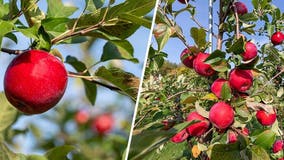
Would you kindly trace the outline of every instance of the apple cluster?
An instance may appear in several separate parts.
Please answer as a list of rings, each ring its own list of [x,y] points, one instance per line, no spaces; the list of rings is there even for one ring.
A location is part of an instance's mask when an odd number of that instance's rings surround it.
[[[114,123],[114,119],[112,115],[109,113],[105,113],[97,115],[93,117],[92,116],[87,110],[80,110],[77,112],[76,113],[74,118],[77,124],[82,126],[85,125],[89,125],[91,129],[94,133],[98,133],[100,135],[104,135],[111,131],[113,127]]]

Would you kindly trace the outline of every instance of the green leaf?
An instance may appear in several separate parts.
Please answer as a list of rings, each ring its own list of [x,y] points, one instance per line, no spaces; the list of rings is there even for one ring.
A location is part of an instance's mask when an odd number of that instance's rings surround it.
[[[122,92],[129,96],[135,101],[137,97],[137,95],[139,84],[139,79],[132,74],[124,71],[118,68],[110,68],[108,69],[104,67],[100,67],[95,73],[95,77],[96,76],[114,85],[119,88]]]
[[[206,34],[205,30],[201,28],[199,29],[195,27],[193,27],[192,29],[191,27],[190,34],[191,36],[195,42],[195,43],[198,47],[199,48],[202,50],[205,49],[206,45]]]
[[[1,121],[0,130],[0,134],[2,138],[5,132],[15,121],[17,117],[17,111],[7,100],[4,93],[2,91],[0,94],[0,105],[1,103],[0,112],[0,123]]]
[[[37,24],[40,24],[43,19],[45,19],[45,15],[44,12],[41,11],[37,4],[37,1],[39,0],[21,0],[21,10],[23,10],[26,12],[23,12],[26,19],[30,27],[31,27]],[[55,4],[57,4],[56,2]]]
[[[240,54],[244,52],[245,50],[245,43],[243,38],[239,38],[238,40],[233,43],[231,47],[226,51],[230,53],[231,52],[233,52],[235,54]]]
[[[258,135],[257,135],[255,140],[254,143],[255,144],[262,147],[263,148],[269,150],[273,144],[276,138],[276,134],[270,130],[266,130],[264,131]]]
[[[59,17],[68,17],[72,15],[77,9],[76,7],[70,6],[64,6],[61,0],[60,1],[58,0],[47,0],[48,5],[47,16],[48,17],[58,18]]]
[[[101,8],[103,5],[105,1],[106,0],[92,0],[96,8]]]
[[[11,32],[14,26],[14,24],[12,22],[8,21],[6,21],[0,20],[0,29],[1,27],[0,32],[0,45],[1,47],[3,37],[8,33]]]
[[[51,47],[51,40],[49,36],[45,30],[43,26],[41,26],[38,31],[38,40],[36,49],[39,49],[49,51]]]
[[[30,155],[26,156],[26,159],[24,160],[49,160],[49,159],[43,156],[37,155]],[[63,159],[62,158],[62,160],[63,160]]]
[[[164,47],[168,41],[172,33],[171,29],[168,25],[161,23],[159,24],[157,24],[153,32],[154,32],[154,35],[158,45],[158,51],[161,51]]]
[[[134,58],[133,55],[133,48],[131,44],[128,41],[124,40],[115,40],[107,42],[104,46],[103,51],[101,58],[101,61],[106,61],[116,59],[122,59],[131,61],[135,63],[138,63],[138,59]]]
[[[97,92],[97,88],[96,84],[93,83],[87,80],[82,79],[82,80],[84,84],[85,89],[85,93],[89,101],[93,106],[95,103]],[[67,63],[73,66],[77,72],[82,72],[86,70],[86,67],[84,63],[80,61],[78,61],[76,57],[68,56],[66,58],[66,63]],[[91,73],[87,72],[82,76],[90,76],[90,74]]]
[[[50,160],[68,160],[67,155],[70,152],[77,149],[76,148],[76,147],[68,145],[64,145],[62,146],[61,146],[53,148],[45,153],[45,156]]]
[[[241,16],[239,16],[240,21],[242,22],[246,22],[257,21],[258,20],[258,16],[256,14],[252,13],[249,13],[245,14]]]
[[[213,145],[213,147],[211,151],[211,160],[222,160],[220,159],[229,160],[236,160],[241,159],[240,151],[244,148],[240,148],[240,143],[238,142],[230,144],[217,144]]]
[[[229,85],[227,84],[229,83],[224,83],[222,87],[221,93],[221,97],[223,100],[227,100],[231,98],[232,96],[231,89]]]
[[[21,27],[16,27],[15,30],[19,32],[20,32],[27,37],[34,39],[38,39],[38,32],[39,26],[35,25],[32,27],[27,28]]]
[[[142,17],[140,17],[127,13],[119,15],[119,19],[120,18],[124,20],[129,21],[133,23],[138,25],[143,26],[149,29],[151,28],[152,21],[149,20]]]
[[[267,152],[266,151],[266,150],[259,146],[255,145],[254,144],[251,148],[251,160],[270,160],[270,158]]]
[[[71,20],[67,18],[55,18],[51,17],[51,18],[44,19],[42,22],[42,24],[46,31],[54,37],[58,36],[63,33],[67,30],[68,30],[68,28],[67,23]]]
[[[218,50],[216,50],[210,54],[205,61],[205,63],[209,64],[213,64],[214,63],[219,62],[224,59],[225,59],[226,55],[226,53],[222,51]]]
[[[0,4],[0,19],[3,19],[4,15],[5,17],[9,12],[9,3],[5,3],[7,4]]]
[[[0,141],[0,156],[1,160],[27,160],[25,156],[21,154],[17,154],[12,152],[5,144],[4,142]]]

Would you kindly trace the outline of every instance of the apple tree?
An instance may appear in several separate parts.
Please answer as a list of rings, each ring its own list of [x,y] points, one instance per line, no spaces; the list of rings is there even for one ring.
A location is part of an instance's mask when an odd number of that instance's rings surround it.
[[[118,93],[116,100],[129,100],[129,104],[134,106],[138,90],[139,80],[131,70],[125,70],[120,64],[126,62],[130,62],[136,65],[141,63],[134,55],[137,51],[133,46],[129,38],[134,35],[138,29],[143,28],[149,31],[152,17],[150,13],[155,5],[155,1],[149,0],[142,1],[132,0],[94,0],[76,1],[75,5],[67,5],[69,1],[53,0],[0,0],[0,31],[1,57],[6,56],[9,64],[6,71],[3,75],[4,83],[3,87],[4,91],[0,94],[1,107],[0,120],[0,159],[11,160],[37,160],[74,159],[78,160],[105,159],[121,159],[125,151],[131,120],[119,121],[114,115],[117,110],[124,110],[118,106],[126,105],[122,103],[110,104],[102,109],[96,109],[89,106],[103,106],[98,99],[103,88],[109,89],[107,95],[114,91]],[[20,137],[28,138],[31,134],[33,138],[28,147],[32,147],[36,153],[43,153],[43,155],[35,154],[18,153],[17,148],[27,147],[16,140]],[[80,87],[78,94],[71,93],[76,92],[77,82]],[[132,112],[122,114],[131,117]],[[30,121],[20,121],[23,119],[30,119]],[[121,123],[120,128],[114,127]],[[96,57],[93,53],[96,47]],[[112,97],[106,96],[109,100]],[[113,134],[109,134],[113,130]]]
[[[283,67],[284,39],[283,35],[284,25],[283,6],[279,8],[270,0],[255,0],[243,2],[235,0],[218,0],[212,1],[213,7],[209,5],[210,16],[204,15],[200,18],[210,18],[209,28],[203,25],[196,15],[209,6],[196,6],[205,1],[191,0],[161,0],[158,5],[155,28],[153,32],[153,42],[148,55],[147,64],[132,137],[129,155],[129,159],[178,159],[227,160],[231,159],[238,160],[254,160],[283,159],[283,126],[284,122],[283,97]],[[172,65],[167,58],[170,54],[180,58],[182,65]],[[178,46],[182,45],[184,49],[168,53],[165,46]],[[214,14],[213,20],[209,17]]]

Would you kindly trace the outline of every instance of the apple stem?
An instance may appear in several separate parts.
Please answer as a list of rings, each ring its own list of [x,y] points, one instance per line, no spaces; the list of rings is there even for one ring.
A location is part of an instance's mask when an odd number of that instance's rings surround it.
[[[15,55],[21,54],[29,50],[30,49],[22,50],[13,50],[5,48],[1,48],[1,51],[12,55],[12,54]]]

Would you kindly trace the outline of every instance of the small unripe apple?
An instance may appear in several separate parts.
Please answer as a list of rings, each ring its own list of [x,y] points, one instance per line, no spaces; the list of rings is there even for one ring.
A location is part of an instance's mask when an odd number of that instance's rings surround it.
[[[274,45],[278,45],[283,43],[284,38],[284,34],[282,32],[278,31],[279,32],[275,32],[271,37],[271,41]]]
[[[267,113],[266,111],[262,110],[258,110],[256,114],[256,119],[257,117],[258,122],[264,126],[269,126],[273,124],[276,120],[276,116],[277,117],[275,112],[273,110],[273,113]]]
[[[217,79],[212,83],[211,88],[212,93],[214,93],[219,99],[221,96],[222,88],[224,84],[227,84],[229,87],[229,82],[226,80],[222,78],[219,78]]]
[[[234,69],[230,72],[229,79],[229,83],[232,89],[235,89],[236,91],[243,92],[247,91],[252,85],[253,81],[253,76],[251,70],[244,70],[238,69]]]
[[[215,70],[212,69],[211,65],[207,64],[204,62],[209,56],[209,54],[208,53],[204,53],[200,52],[201,53],[198,53],[193,62],[193,67],[196,72],[200,75],[205,76],[213,76],[211,75],[215,74]]]
[[[242,15],[247,13],[248,11],[248,10],[245,4],[241,2],[235,2],[234,5],[236,6],[237,12],[238,14]]]
[[[193,61],[195,57],[194,55],[190,55],[191,51],[190,50],[186,48],[187,49],[184,49],[180,55],[180,58],[183,64],[188,67],[191,68],[193,68]]]
[[[236,133],[232,131],[228,131],[227,134],[227,143],[235,143],[237,140],[237,134]]]
[[[180,3],[185,4],[186,4],[186,2],[190,1],[188,0],[178,0]]]
[[[246,42],[245,47],[245,52],[244,52],[240,55],[242,56],[244,61],[247,61],[252,59],[256,57],[257,55],[257,48],[255,44],[251,42]]]
[[[210,121],[216,128],[221,129],[225,129],[227,128],[233,123],[234,119],[234,112],[232,107],[228,104],[224,102],[216,102],[211,108],[209,112],[209,119]]]
[[[284,149],[284,140],[276,140],[273,145],[273,153],[278,153],[276,152],[283,151]]]
[[[102,114],[97,116],[93,119],[91,126],[91,128],[94,132],[96,131],[101,135],[103,135],[109,132],[113,127],[114,123],[114,119],[112,115],[108,113],[104,113],[106,114]]]
[[[184,129],[182,130],[175,135],[171,138],[171,141],[175,143],[179,143],[185,141],[189,136],[189,135],[186,130],[187,129]]]
[[[37,114],[42,113],[50,109],[55,106],[62,97],[65,91],[67,84],[67,72],[63,64],[59,59],[52,55],[47,52],[39,50],[30,50],[19,55],[15,57],[9,65],[6,71],[4,79],[4,88],[5,94],[9,102],[15,107],[22,112],[26,114]]]
[[[204,134],[208,129],[210,125],[209,121],[205,118],[203,117],[195,111],[196,112],[191,112],[187,117],[187,121],[199,120],[200,122],[195,123],[186,128],[186,129],[190,136],[196,136],[198,137]]]
[[[90,117],[89,112],[86,110],[82,110],[78,111],[75,115],[75,121],[79,124],[86,124],[88,121]]]

